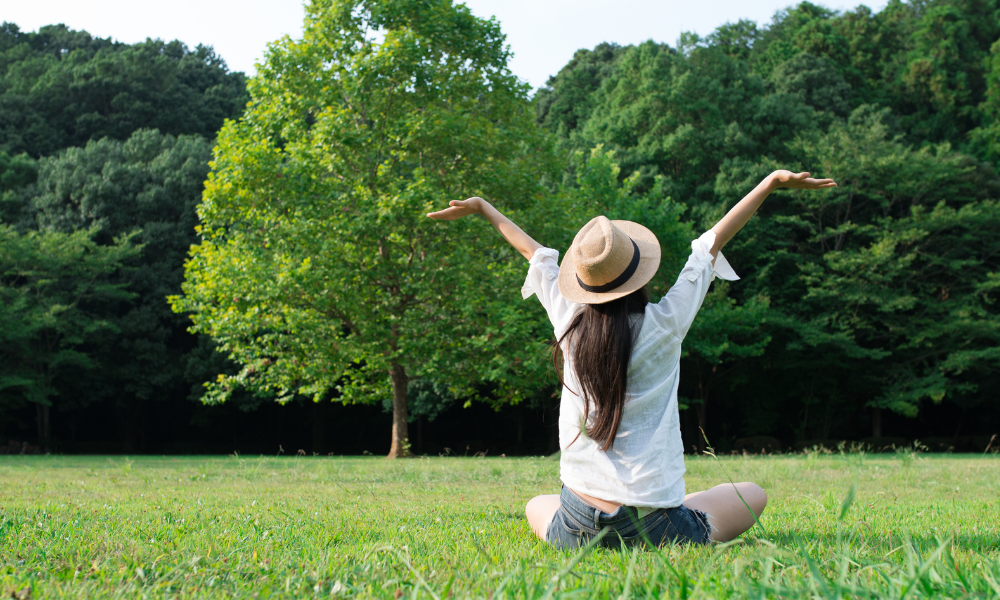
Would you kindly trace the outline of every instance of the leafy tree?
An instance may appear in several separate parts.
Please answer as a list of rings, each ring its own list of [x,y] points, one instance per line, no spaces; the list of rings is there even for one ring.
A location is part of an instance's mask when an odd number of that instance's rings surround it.
[[[705,437],[700,433],[708,431],[707,407],[710,397],[716,392],[720,382],[740,365],[740,359],[762,356],[772,338],[764,332],[769,301],[767,297],[754,297],[744,304],[739,304],[727,294],[728,284],[718,282],[706,299],[684,342],[684,361],[685,387],[695,391],[689,402],[696,412],[699,430],[696,436],[696,443],[699,452],[705,451]]]
[[[20,220],[23,216],[24,201],[21,190],[34,183],[37,177],[37,162],[25,154],[11,155],[5,152],[0,152],[0,223],[12,224]]]
[[[224,62],[210,47],[199,46],[192,51],[179,41],[167,42],[151,40],[131,45],[93,38],[85,32],[71,30],[62,25],[42,27],[38,32],[21,32],[15,24],[4,23],[0,30],[0,151],[15,153],[25,152],[34,157],[51,154],[69,146],[84,146],[88,140],[108,137],[123,140],[139,128],[156,128],[167,134],[199,134],[211,139],[224,120],[238,115],[245,101],[243,73],[229,73]]]
[[[60,404],[67,406],[79,402],[78,398],[65,394],[59,379],[94,367],[94,361],[84,347],[97,332],[115,327],[89,308],[97,300],[127,299],[129,293],[108,279],[136,250],[122,237],[112,245],[100,246],[89,239],[92,232],[84,230],[69,234],[30,231],[22,235],[8,224],[0,227],[0,374],[0,400],[7,409],[27,402],[36,405],[39,443],[46,452],[51,449],[51,408],[58,396]]]
[[[579,127],[588,119],[593,108],[594,94],[604,81],[615,71],[617,61],[626,49],[611,43],[601,43],[592,50],[581,49],[577,51],[571,61],[554,76],[550,77],[545,86],[538,90],[534,98],[537,120],[539,124],[563,136],[567,136]]]
[[[803,52],[817,56],[825,56],[842,69],[850,69],[850,44],[848,39],[837,31],[835,24],[836,12],[806,1],[776,14],[770,26],[763,32],[759,43],[754,46],[755,52],[751,58],[755,71],[766,77],[770,76],[777,66]]]
[[[780,223],[769,232],[760,224],[749,232],[764,239],[751,243],[774,247],[771,252],[757,251],[759,270],[751,273],[750,290],[768,295],[772,301],[772,324],[795,331],[793,339],[777,333],[787,344],[785,367],[813,374],[799,380],[797,391],[808,403],[822,396],[834,404],[861,402],[851,408],[873,407],[873,433],[880,436],[878,410],[885,408],[913,417],[923,399],[938,402],[947,397],[967,402],[986,400],[981,383],[1000,366],[991,350],[997,334],[994,279],[1000,247],[990,232],[1000,214],[990,197],[998,192],[997,176],[946,147],[914,149],[888,133],[887,113],[862,106],[845,123],[835,124],[826,135],[800,137],[790,146],[820,173],[838,174],[838,189],[813,197],[794,195],[768,219]],[[734,164],[719,185],[738,172]],[[762,170],[774,167],[769,161],[756,168]],[[829,379],[817,388],[815,378]]]
[[[755,22],[746,19],[742,19],[734,23],[727,23],[720,26],[705,39],[706,45],[718,49],[731,58],[746,61],[751,57],[755,44],[759,42],[762,32]]]
[[[829,59],[803,52],[778,65],[772,75],[772,79],[778,92],[798,95],[802,102],[823,113],[827,113],[832,116],[846,117],[850,111],[851,88],[843,78]]]
[[[896,102],[914,138],[934,142],[949,141],[960,143],[966,132],[974,127],[978,119],[977,108],[985,92],[984,68],[990,45],[1000,36],[1000,12],[995,2],[974,0],[973,1],[942,2],[927,6],[913,32],[906,68],[902,75],[903,88]],[[993,18],[982,19],[985,13]]]
[[[91,336],[89,354],[102,366],[78,395],[90,401],[105,400],[116,405],[121,435],[128,451],[141,450],[142,420],[149,404],[185,396],[187,355],[198,342],[185,333],[185,320],[172,312],[165,298],[180,291],[184,259],[189,247],[197,241],[195,208],[201,196],[211,150],[209,142],[200,136],[169,136],[154,130],[139,130],[123,142],[107,138],[40,160],[37,184],[32,191],[31,207],[40,230],[67,233],[88,230],[97,244],[112,245],[114,240],[134,232],[131,242],[141,247],[112,278],[115,283],[133,293],[131,298],[107,298],[99,310],[111,327]]]
[[[238,384],[286,401],[296,394],[352,402],[376,402],[390,394],[393,398],[392,457],[408,453],[407,388],[415,377],[444,382],[458,395],[474,393],[474,382],[492,382],[516,400],[519,364],[527,359],[532,324],[515,301],[524,270],[509,261],[510,253],[474,224],[444,229],[424,216],[445,199],[478,194],[515,209],[530,206],[536,196],[539,168],[548,162],[546,141],[534,129],[524,86],[506,69],[509,55],[497,22],[477,19],[465,7],[446,0],[363,2],[327,1],[309,4],[303,39],[276,42],[250,86],[251,101],[243,119],[223,127],[200,213],[203,239],[188,262],[184,296],[173,298],[175,310],[191,313],[195,331],[210,333],[243,368],[237,376],[220,378],[208,397],[223,401]]]
[[[696,208],[702,202],[715,203],[711,185],[720,165],[729,155],[783,154],[783,139],[789,139],[794,131],[812,127],[814,112],[797,92],[771,92],[766,81],[750,72],[746,64],[728,56],[718,48],[696,46],[686,54],[676,52],[664,45],[647,42],[639,46],[626,48],[592,96],[589,118],[567,134],[564,146],[577,150],[587,150],[600,144],[613,151],[621,167],[622,178],[640,172],[640,189],[648,189],[657,175],[663,175],[666,193],[675,198],[682,198]],[[570,98],[580,93],[565,86],[553,89],[553,94],[567,93]],[[553,107],[561,101],[553,97]]]
[[[991,161],[995,165],[1000,164],[1000,39],[991,47],[990,68],[987,78],[987,92],[984,100],[979,107],[980,112],[983,117],[983,124],[970,132],[972,151],[983,160]]]
[[[984,97],[990,47],[1000,36],[1000,9],[995,0],[932,0],[928,2],[909,3],[893,0],[878,14],[863,6],[843,14],[805,2],[778,14],[756,43],[748,60],[756,73],[770,77],[779,65],[802,52],[827,59],[852,88],[853,107],[868,103],[890,106],[897,114],[911,143],[938,143],[949,140],[955,147],[965,146],[967,133],[975,128],[981,117],[978,108]]]

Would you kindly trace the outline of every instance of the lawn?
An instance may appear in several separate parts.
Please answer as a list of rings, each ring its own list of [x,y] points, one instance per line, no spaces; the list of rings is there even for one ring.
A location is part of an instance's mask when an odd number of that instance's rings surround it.
[[[761,597],[1000,598],[1000,456],[904,454],[846,453],[688,459],[688,491],[709,487],[731,477],[761,483],[771,498],[760,529],[733,543],[711,547],[667,547],[653,551],[555,551],[531,536],[522,506],[533,494],[558,492],[558,461],[546,458],[494,458],[434,457],[391,461],[375,457],[0,457],[0,596],[27,598],[204,598],[227,597],[526,598],[547,597],[656,598],[722,598]]]

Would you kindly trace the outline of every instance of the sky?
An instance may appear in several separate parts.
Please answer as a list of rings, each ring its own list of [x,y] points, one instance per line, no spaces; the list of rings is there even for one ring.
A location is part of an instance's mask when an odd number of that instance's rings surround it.
[[[465,3],[477,17],[497,17],[514,54],[510,67],[514,73],[537,89],[570,60],[576,50],[608,41],[622,45],[635,44],[650,39],[675,45],[682,30],[707,35],[719,25],[745,18],[763,24],[769,22],[776,11],[793,4],[791,0],[517,0],[469,0]],[[268,43],[285,35],[300,36],[304,12],[301,0],[174,0],[170,2],[153,2],[149,0],[5,0],[0,12],[0,20],[16,23],[23,31],[34,30],[43,25],[59,23],[131,44],[149,37],[167,40],[179,39],[191,47],[201,44],[213,46],[231,69],[252,74]],[[848,10],[862,2],[820,1],[816,3],[838,10]],[[866,2],[873,10],[881,10],[888,0]]]

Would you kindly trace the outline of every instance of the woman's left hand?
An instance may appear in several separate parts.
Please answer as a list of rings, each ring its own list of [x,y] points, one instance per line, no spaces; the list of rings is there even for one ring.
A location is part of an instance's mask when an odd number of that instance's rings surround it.
[[[427,214],[427,217],[444,220],[453,220],[470,215],[482,213],[482,205],[486,202],[478,197],[473,197],[466,200],[453,200],[449,202],[449,208],[439,211]]]

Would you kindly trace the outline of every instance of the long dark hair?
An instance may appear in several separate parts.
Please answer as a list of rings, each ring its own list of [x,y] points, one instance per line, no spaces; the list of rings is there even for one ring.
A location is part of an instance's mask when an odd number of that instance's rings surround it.
[[[594,423],[584,434],[598,443],[603,451],[611,449],[621,421],[626,394],[628,368],[633,345],[639,330],[633,331],[631,315],[644,312],[648,297],[645,287],[623,297],[603,304],[588,304],[574,318],[567,329],[554,345],[551,357],[559,375],[558,357],[563,340],[572,340],[572,360],[580,390],[576,393],[582,397],[584,404],[584,419],[580,429],[583,434],[593,406],[595,414]]]

